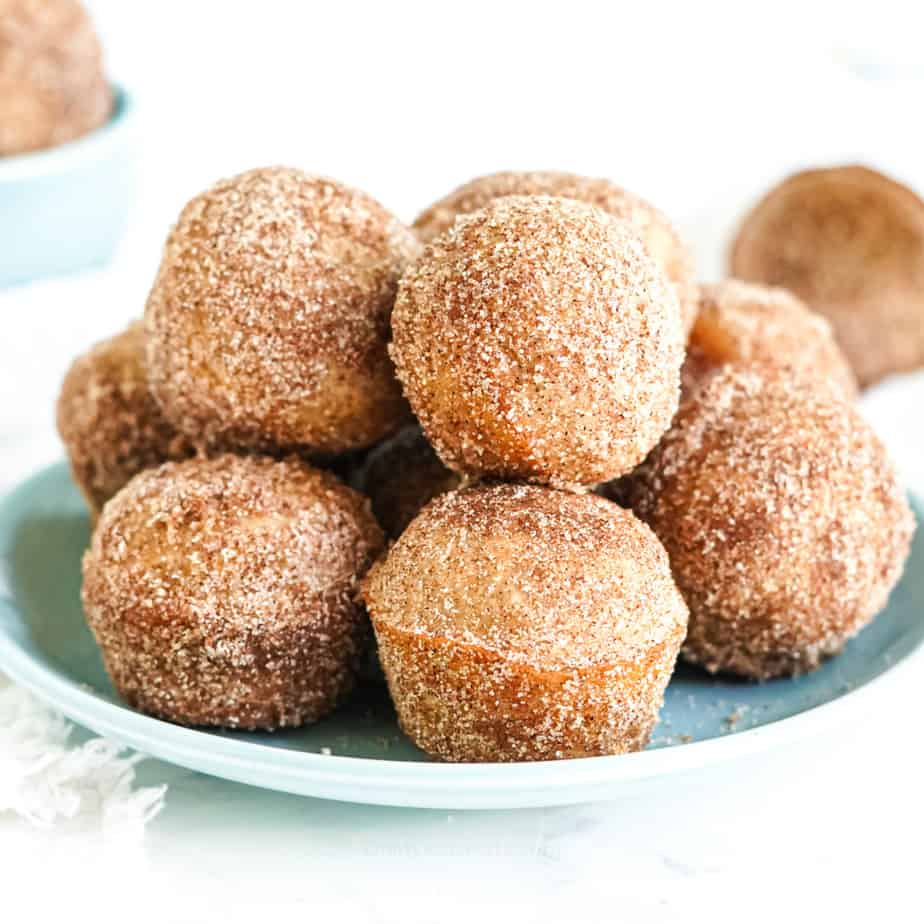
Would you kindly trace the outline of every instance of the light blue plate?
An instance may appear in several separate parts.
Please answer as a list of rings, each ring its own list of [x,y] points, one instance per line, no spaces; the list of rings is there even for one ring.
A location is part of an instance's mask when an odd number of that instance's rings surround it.
[[[686,770],[771,748],[856,715],[859,706],[874,704],[873,692],[886,697],[900,665],[921,644],[924,630],[924,537],[919,529],[905,575],[886,610],[837,657],[809,676],[760,684],[717,680],[689,667],[680,667],[669,687],[661,720],[649,750],[638,754],[529,764],[448,765],[431,762],[401,734],[382,688],[362,690],[354,704],[312,727],[273,735],[189,730],[141,715],[123,705],[111,686],[83,617],[79,600],[80,557],[89,539],[85,508],[62,463],[34,475],[0,504],[0,669],[82,725],[155,756],[209,774],[289,792],[357,802],[437,808],[495,808],[566,804],[615,796],[631,782]]]

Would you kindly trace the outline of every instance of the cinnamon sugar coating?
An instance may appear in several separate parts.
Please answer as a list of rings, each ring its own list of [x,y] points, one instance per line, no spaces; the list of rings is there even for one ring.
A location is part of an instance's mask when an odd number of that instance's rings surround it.
[[[68,455],[73,478],[84,496],[93,515],[138,472],[170,460],[180,460],[193,454],[192,446],[165,419],[148,388],[144,357],[145,341],[143,324],[139,320],[119,334],[96,345],[74,361],[63,381],[56,408],[57,427]]]
[[[185,434],[205,447],[268,450],[285,448],[332,455],[371,445],[398,427],[408,413],[386,349],[390,316],[400,273],[419,248],[412,232],[369,196],[333,181],[285,167],[256,169],[220,182],[188,203],[168,238],[161,266],[147,303],[151,387],[166,416]]]
[[[924,365],[924,202],[908,188],[872,170],[857,165],[804,171],[793,175],[767,193],[742,222],[730,253],[730,273],[739,278],[786,287],[831,321],[836,336],[862,387],[893,373],[904,372]]]
[[[368,628],[357,594],[357,581],[383,546],[383,536],[368,510],[368,502],[330,475],[300,461],[228,455],[167,464],[139,474],[105,506],[83,562],[83,603],[88,622],[101,648],[108,671],[121,695],[135,708],[180,724],[267,730],[310,722],[330,712],[351,689]]]
[[[393,315],[392,356],[406,394],[426,434],[444,464],[463,475],[515,479],[564,486],[596,484],[627,472],[645,456],[668,426],[677,406],[684,338],[677,298],[632,228],[598,208],[577,201],[550,197],[510,197],[494,200],[482,210],[461,216],[447,233],[430,243],[401,281]]]
[[[586,177],[565,172],[547,171],[507,171],[476,178],[458,188],[423,212],[413,224],[422,241],[429,242],[449,229],[459,215],[479,210],[495,199],[510,195],[555,196],[578,200],[594,205],[620,219],[631,223],[648,250],[675,289],[682,311],[685,330],[689,331],[695,317],[696,301],[695,271],[692,255],[667,217],[647,201],[606,179]]]
[[[379,646],[379,654],[402,728],[417,745],[435,757],[452,761],[499,761],[536,760],[618,753],[643,748],[653,727],[686,628],[687,610],[671,576],[665,551],[648,528],[630,513],[595,495],[574,494],[537,486],[504,484],[463,489],[440,495],[423,510],[364,581],[363,590]]]
[[[105,123],[112,111],[112,92],[103,70],[101,48],[94,28],[82,4],[76,0],[0,0],[0,156],[18,154],[59,145],[84,135]]]
[[[882,444],[849,401],[835,388],[778,367],[756,366],[726,367],[712,376],[683,404],[668,433],[631,483],[634,510],[651,525],[670,555],[672,571],[690,609],[689,629],[683,653],[711,671],[727,671],[758,679],[807,672],[835,653],[882,609],[904,566],[913,528],[913,517]]]
[[[371,500],[372,510],[387,536],[397,538],[420,511],[432,498],[458,487],[460,483],[460,476],[445,467],[417,425],[409,425],[370,452],[357,478],[356,487]]]
[[[754,362],[774,363],[789,366],[808,376],[817,376],[839,387],[845,396],[855,399],[858,389],[851,367],[835,341],[829,322],[822,316],[812,311],[799,299],[785,289],[728,279],[718,283],[700,286],[697,316],[688,344],[688,352],[682,372],[684,391],[688,391],[709,372],[727,363],[748,364]]]

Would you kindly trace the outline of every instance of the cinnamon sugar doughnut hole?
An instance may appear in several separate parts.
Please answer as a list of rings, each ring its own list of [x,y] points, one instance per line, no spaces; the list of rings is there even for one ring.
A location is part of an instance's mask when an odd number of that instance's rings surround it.
[[[392,356],[409,402],[440,459],[459,474],[566,486],[598,484],[628,471],[648,453],[668,426],[677,406],[684,337],[677,297],[631,227],[598,208],[574,200],[548,197],[508,197],[494,200],[483,209],[460,217],[447,233],[433,241],[401,280],[392,320]]]
[[[429,501],[438,496],[461,486],[461,477],[441,462],[418,425],[409,425],[368,453],[363,464],[350,483],[370,499],[375,516],[389,538],[396,539]],[[608,492],[610,483],[594,486],[594,492],[614,500]]]
[[[644,747],[654,726],[686,627],[687,610],[670,574],[666,553],[649,529],[631,513],[595,495],[569,493],[537,486],[503,484],[464,489],[441,495],[427,506],[364,580],[363,591],[378,642],[379,654],[402,729],[423,751],[446,761],[524,761],[623,753]]]
[[[861,386],[867,386],[889,374],[909,371],[924,365],[924,203],[912,190],[877,172],[859,165],[797,172],[770,191],[743,220],[730,253],[730,274],[748,280],[786,287],[831,321],[838,341],[851,364]]]
[[[727,366],[711,377],[683,404],[669,432],[632,481],[631,498],[635,511],[650,524],[669,552],[673,574],[690,610],[689,630],[683,651],[686,658],[709,669],[761,679],[807,672],[835,653],[882,609],[904,566],[914,520],[883,445],[852,405],[836,388],[776,366],[747,366]]]
[[[186,205],[168,238],[160,269],[147,302],[151,387],[164,412],[179,430],[204,447],[274,451],[282,448],[331,455],[372,445],[397,428],[409,414],[386,350],[390,316],[400,273],[419,248],[413,233],[372,198],[335,181],[284,167],[256,169],[218,183]]]
[[[0,156],[19,154],[56,146],[80,137],[103,125],[111,114],[113,103],[112,91],[104,73],[99,39],[83,5],[75,0],[0,0]]]
[[[57,427],[68,455],[73,479],[84,496],[93,516],[97,516],[105,503],[137,473],[170,460],[180,460],[193,454],[192,446],[163,416],[148,387],[145,365],[145,338],[143,325],[139,320],[119,334],[97,344],[73,362],[63,381],[56,408]]]
[[[372,510],[387,536],[397,538],[431,498],[458,487],[460,483],[459,475],[444,466],[418,426],[411,424],[370,452],[356,479],[356,487],[371,500]]]
[[[431,206],[416,219],[414,227],[421,239],[427,243],[448,230],[458,216],[481,209],[495,199],[510,195],[555,196],[578,200],[598,207],[633,226],[649,252],[674,287],[681,307],[685,331],[689,331],[695,317],[696,293],[694,262],[691,254],[666,215],[640,197],[607,180],[554,171],[506,171],[476,178],[458,188]]]
[[[812,311],[795,296],[785,289],[729,279],[718,283],[700,286],[696,320],[689,339],[687,356],[682,372],[683,391],[687,394],[706,374],[727,363],[747,364],[754,362],[776,363],[790,366],[805,376],[817,376],[841,389],[846,397],[854,399],[858,392],[857,383],[849,364],[836,342],[830,325],[824,317]]]
[[[357,582],[384,544],[366,501],[331,475],[299,461],[225,455],[210,459],[196,458],[141,472],[105,506],[83,562],[83,602],[88,622],[101,648],[107,670],[120,694],[135,708],[176,723],[267,730],[314,721],[333,710],[351,689],[369,629],[357,596]]]

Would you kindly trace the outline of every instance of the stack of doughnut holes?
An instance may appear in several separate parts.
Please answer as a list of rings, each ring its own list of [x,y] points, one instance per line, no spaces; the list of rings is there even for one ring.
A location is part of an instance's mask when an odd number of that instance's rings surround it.
[[[222,180],[187,203],[170,232],[142,320],[78,358],[64,380],[58,405],[58,427],[96,524],[83,563],[83,607],[115,686],[132,707],[180,724],[270,730],[321,720],[351,695],[371,645],[375,645],[401,728],[429,756],[447,761],[522,761],[618,754],[646,747],[679,655],[706,670],[762,679],[808,672],[833,655],[883,608],[908,553],[914,520],[883,446],[853,406],[859,381],[828,320],[787,289],[754,280],[697,285],[691,253],[664,214],[611,181],[555,172],[501,173],[472,180],[430,207],[409,227],[364,192],[297,169],[272,166]]]

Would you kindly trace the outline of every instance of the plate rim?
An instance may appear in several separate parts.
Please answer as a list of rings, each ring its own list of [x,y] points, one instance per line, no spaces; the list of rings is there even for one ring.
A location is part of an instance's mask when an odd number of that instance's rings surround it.
[[[512,763],[447,763],[435,761],[399,761],[284,749],[265,744],[217,736],[213,732],[176,725],[105,700],[46,661],[35,658],[9,629],[22,621],[17,603],[5,591],[0,598],[0,671],[72,721],[142,753],[193,770],[265,788],[349,802],[428,808],[505,808],[576,803],[617,796],[620,784],[686,772],[758,753],[840,726],[863,707],[868,711],[924,657],[924,638],[873,678],[830,701],[764,725],[708,739],[627,754]],[[61,470],[61,461],[37,470],[7,493],[0,502],[0,525],[8,521],[18,498],[38,481]],[[912,497],[912,505],[920,518],[922,505]]]

